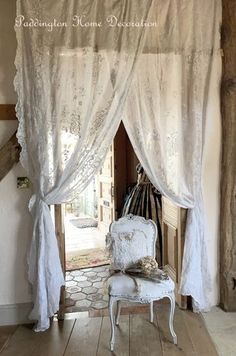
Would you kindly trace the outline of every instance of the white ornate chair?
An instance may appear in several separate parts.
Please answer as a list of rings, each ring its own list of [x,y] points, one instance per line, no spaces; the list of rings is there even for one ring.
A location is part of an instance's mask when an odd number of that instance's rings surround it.
[[[169,324],[170,332],[173,338],[173,342],[177,345],[177,337],[174,331],[173,325],[173,321],[175,306],[174,282],[170,278],[159,282],[135,277],[135,280],[128,275],[123,273],[116,273],[110,277],[108,281],[109,287],[109,312],[111,324],[111,334],[110,347],[112,352],[114,350],[115,336],[115,324],[119,325],[119,318],[121,307],[121,300],[142,303],[150,303],[150,321],[153,322],[153,301],[161,299],[165,297],[169,298],[171,305],[169,317]],[[147,220],[138,216],[129,215],[114,222],[110,226],[110,232],[107,238],[107,243],[110,247],[112,260],[113,269],[123,270],[131,266],[143,257],[150,256],[155,257],[155,249],[157,234],[156,224],[151,220]],[[117,310],[115,323],[114,318],[113,307],[115,302],[117,302]],[[137,292],[136,282],[139,288]]]

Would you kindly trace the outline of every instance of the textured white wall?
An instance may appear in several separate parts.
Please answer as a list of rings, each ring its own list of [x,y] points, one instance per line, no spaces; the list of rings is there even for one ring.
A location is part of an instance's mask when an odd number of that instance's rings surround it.
[[[28,201],[31,194],[29,189],[20,190],[16,188],[16,180],[17,176],[25,176],[25,173],[19,163],[4,179],[0,184],[0,295],[0,305],[27,302],[31,300],[30,289],[27,280],[27,273],[26,254],[28,245],[30,240],[31,220],[27,207]],[[215,88],[215,98],[208,110],[208,119],[206,129],[205,147],[203,165],[204,165],[203,174],[204,197],[206,208],[206,232],[208,248],[209,264],[210,271],[214,284],[211,299],[212,304],[217,304],[219,295],[218,290],[218,273],[219,269],[218,256],[218,233],[219,211],[219,181],[220,133],[220,118],[218,114],[217,88]],[[15,0],[0,0],[0,103],[15,103],[16,97],[13,87],[13,80],[15,73],[14,63],[16,44],[14,29],[13,30],[15,14]],[[0,147],[7,141],[16,128],[16,122],[0,121]]]
[[[17,180],[17,176],[25,176],[26,174],[20,164],[17,164],[0,183],[0,305],[20,303],[31,301],[30,288],[27,279],[27,269],[26,254],[30,239],[31,223],[31,218],[27,208],[29,197],[32,195],[30,189],[20,190],[16,188]],[[0,0],[0,104],[6,103],[7,104],[16,102],[16,95],[13,88],[13,81],[15,73],[14,61],[16,46],[16,42],[14,29],[15,7],[15,0]],[[17,128],[17,121],[0,121],[0,147],[2,147],[8,140]]]
[[[16,185],[17,181],[17,176],[25,176],[25,173],[20,164],[17,164],[0,183],[0,270],[0,305],[20,303],[31,301],[30,291],[27,279],[27,271],[26,254],[30,239],[31,225],[31,219],[27,206],[31,193],[31,189],[17,189]],[[0,147],[4,144],[15,130],[18,122],[6,122],[0,121]]]
[[[210,85],[212,94],[207,111],[207,115],[205,142],[203,158],[203,195],[205,206],[205,234],[207,239],[208,255],[209,269],[213,283],[213,287],[211,295],[211,301],[212,305],[218,304],[219,300],[219,216],[220,194],[220,170],[221,148],[221,125],[220,110],[219,89],[219,85],[221,77],[221,58],[217,58],[213,63]]]

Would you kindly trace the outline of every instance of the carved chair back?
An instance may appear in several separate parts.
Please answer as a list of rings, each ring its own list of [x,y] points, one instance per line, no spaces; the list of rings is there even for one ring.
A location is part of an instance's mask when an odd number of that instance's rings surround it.
[[[135,263],[140,259],[147,256],[151,256],[155,258],[155,248],[157,236],[157,228],[155,223],[151,220],[145,220],[143,217],[131,215],[126,216],[121,218],[117,221],[112,222],[110,226],[109,242],[112,258],[112,264],[113,268],[123,270],[129,267]]]

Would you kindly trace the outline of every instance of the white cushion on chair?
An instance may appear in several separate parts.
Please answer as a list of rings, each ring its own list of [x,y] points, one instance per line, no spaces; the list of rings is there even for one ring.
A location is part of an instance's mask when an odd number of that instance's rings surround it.
[[[110,227],[110,233],[107,237],[107,241],[111,251],[112,256],[111,260],[114,269],[126,269],[136,263],[140,259],[147,256],[155,257],[155,248],[157,233],[157,229],[155,223],[151,220],[146,220],[142,217],[138,216],[128,215],[118,220],[113,222]]]
[[[144,300],[154,299],[160,299],[164,296],[174,291],[175,285],[171,278],[164,280],[160,281],[160,283],[145,279],[135,278],[139,287],[139,291],[136,290],[136,285],[134,281],[130,276],[120,273],[110,277],[108,281],[109,287],[109,294],[113,296],[122,297],[129,299],[136,298]]]
[[[153,244],[146,243],[147,237],[144,231],[135,230],[128,233],[113,233],[110,235],[112,242],[112,256],[111,260],[114,269],[119,269],[123,270],[135,264],[139,260],[144,257],[149,256],[153,256]]]

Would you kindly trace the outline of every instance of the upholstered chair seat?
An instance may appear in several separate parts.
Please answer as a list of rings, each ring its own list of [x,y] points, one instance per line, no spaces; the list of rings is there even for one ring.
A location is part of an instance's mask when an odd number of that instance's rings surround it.
[[[175,288],[174,282],[169,278],[168,280],[164,280],[159,283],[140,278],[135,278],[139,288],[138,292],[136,289],[136,285],[134,281],[130,276],[121,273],[114,276],[110,277],[109,282],[109,296],[123,297],[140,301],[147,303],[149,303],[157,298],[160,299],[168,294],[173,292]]]

